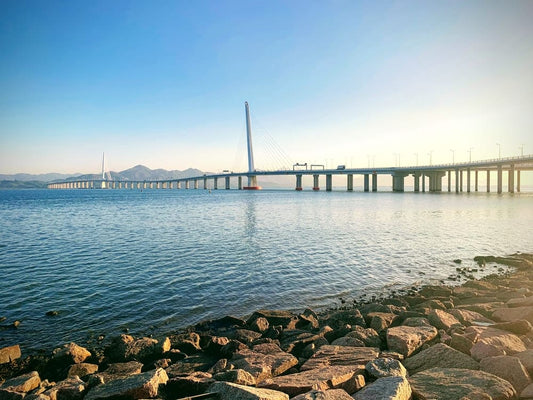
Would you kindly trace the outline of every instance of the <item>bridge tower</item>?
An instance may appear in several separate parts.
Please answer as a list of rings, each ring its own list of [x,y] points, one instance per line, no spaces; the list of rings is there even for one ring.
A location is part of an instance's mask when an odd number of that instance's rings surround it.
[[[257,177],[251,173],[255,172],[254,164],[252,144],[251,127],[250,119],[249,106],[247,102],[245,102],[246,125],[247,135],[248,162],[248,186],[243,187],[244,190],[259,190],[262,188],[257,185]]]

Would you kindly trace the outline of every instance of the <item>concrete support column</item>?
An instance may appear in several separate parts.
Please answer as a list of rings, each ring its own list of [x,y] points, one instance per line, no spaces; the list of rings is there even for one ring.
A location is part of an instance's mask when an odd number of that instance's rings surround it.
[[[448,170],[448,178],[447,176],[448,180],[447,178],[448,182],[448,192],[451,192],[451,170]]]
[[[463,190],[463,170],[461,170],[459,171],[460,179],[460,192],[464,191]]]
[[[364,192],[369,192],[369,174],[364,174]]]
[[[298,191],[302,191],[302,176],[301,174],[297,174],[296,177],[296,186],[295,190]]]
[[[230,177],[225,177],[225,189],[228,190],[230,189]]]
[[[194,182],[194,189],[196,189],[196,191],[199,187],[198,179],[195,179]]]
[[[419,173],[415,173],[413,174],[414,180],[414,192],[419,192],[420,190],[420,175]]]
[[[392,176],[393,183],[393,187],[392,188],[394,192],[404,192],[404,180],[405,174],[401,173],[393,173]]]
[[[475,191],[478,192],[478,172],[480,171],[476,170],[475,171]]]
[[[490,171],[488,168],[486,171],[486,190],[488,194],[490,191]]]
[[[426,174],[424,173],[422,173],[422,192],[425,192],[426,190]]]
[[[331,174],[327,174],[326,177],[326,191],[332,191],[332,176]]]
[[[243,189],[242,180],[242,176],[239,176],[238,179],[238,190],[242,190]]]
[[[353,174],[348,174],[347,177],[347,191],[353,191]]]
[[[516,187],[516,191],[519,192],[520,192],[520,170],[517,170],[516,173],[517,182]]]
[[[203,181],[203,189],[206,190],[207,188],[207,178],[204,178]],[[179,185],[179,182],[178,183]]]
[[[313,177],[313,189],[314,191],[318,191],[320,190],[319,183],[319,176],[318,174],[314,174]]]
[[[442,178],[447,174],[443,171],[436,171],[429,174],[430,186],[430,191],[433,192],[441,192],[442,190]]]
[[[471,189],[471,171],[469,167],[466,172],[467,174],[467,192],[470,193]]]
[[[500,165],[498,165],[497,174],[497,190],[498,194],[501,194],[502,192],[502,183],[503,179],[502,166]]]
[[[190,186],[190,184],[189,180],[186,180],[185,183],[185,189],[188,190]]]
[[[372,192],[377,192],[377,173],[373,173],[372,176]]]
[[[213,178],[213,186],[214,184],[213,188],[214,190],[218,190],[218,178],[214,177],[216,178]]]
[[[455,192],[458,193],[459,191],[459,170],[456,169],[455,172]]]
[[[514,193],[514,175],[515,167],[512,163],[508,172],[508,192],[510,193]]]

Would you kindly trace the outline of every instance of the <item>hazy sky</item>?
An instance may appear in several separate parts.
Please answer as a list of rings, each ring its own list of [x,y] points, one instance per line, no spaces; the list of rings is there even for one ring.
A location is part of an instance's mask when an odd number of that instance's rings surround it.
[[[368,166],[369,159],[379,166],[396,165],[399,153],[400,165],[410,165],[428,163],[431,150],[433,163],[451,162],[454,148],[455,160],[468,160],[470,147],[473,160],[507,156],[533,152],[533,1],[342,1],[249,1],[105,1],[1,0],[0,5],[0,173],[98,172],[104,150],[109,169],[119,171],[141,163],[151,168],[182,169],[192,167],[210,171],[246,169],[244,101],[250,102],[257,169],[279,168],[285,161]]]

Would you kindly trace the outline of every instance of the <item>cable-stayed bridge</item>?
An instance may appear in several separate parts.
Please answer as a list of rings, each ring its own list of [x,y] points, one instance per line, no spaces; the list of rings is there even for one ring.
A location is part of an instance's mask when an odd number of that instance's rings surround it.
[[[303,176],[313,176],[312,190],[321,190],[319,178],[325,179],[325,191],[332,191],[333,176],[341,175],[346,177],[346,191],[354,191],[354,175],[364,177],[361,189],[365,192],[376,192],[378,188],[378,175],[392,175],[392,190],[396,192],[404,192],[406,176],[413,178],[415,192],[443,192],[443,178],[447,177],[447,192],[491,191],[491,180],[495,179],[497,193],[502,193],[505,187],[509,193],[520,192],[520,183],[521,171],[533,171],[533,155],[445,164],[403,167],[351,168],[341,165],[334,169],[326,169],[324,165],[310,164],[294,164],[291,169],[283,169],[271,171],[263,171],[255,169],[254,162],[249,107],[246,101],[245,108],[247,139],[248,171],[238,172],[225,171],[217,174],[206,174],[199,176],[175,179],[132,181],[114,181],[109,174],[105,172],[105,164],[102,160],[102,178],[89,180],[85,179],[56,182],[48,184],[48,189],[192,189],[219,189],[260,190],[257,179],[263,176],[295,176],[295,190],[299,191],[303,190],[302,180]],[[223,182],[223,186],[219,187],[219,182]],[[247,181],[243,185],[243,178]]]

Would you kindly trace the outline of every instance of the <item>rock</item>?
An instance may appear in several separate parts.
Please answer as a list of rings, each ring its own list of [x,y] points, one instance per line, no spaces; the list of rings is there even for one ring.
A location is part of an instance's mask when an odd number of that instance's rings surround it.
[[[370,328],[364,328],[357,325],[353,327],[353,331],[349,332],[345,337],[352,337],[361,340],[365,346],[369,347],[373,347],[380,348],[382,343],[381,344],[381,339],[378,333],[374,329]]]
[[[229,339],[226,337],[211,336],[208,341],[205,347],[206,348],[206,352],[217,356],[221,355],[221,354],[223,347],[229,343]]]
[[[227,359],[222,358],[217,361],[207,372],[214,375],[215,374],[226,371],[228,368],[229,364]]]
[[[454,368],[435,368],[417,373],[409,378],[414,398],[426,399],[455,400],[465,397],[469,399],[471,395],[476,395],[481,392],[490,395],[493,400],[510,400],[515,398],[516,392],[512,385],[508,382],[496,376],[483,371]]]
[[[52,400],[78,400],[83,397],[86,386],[84,382],[77,376],[69,377],[69,378],[58,383],[43,393],[47,396]]]
[[[168,368],[165,370],[170,378],[178,376],[188,375],[197,371],[206,372],[216,363],[216,359],[210,356],[205,354],[199,353],[181,360],[179,360],[174,363]]]
[[[253,330],[257,332],[261,333],[265,331],[270,327],[269,323],[267,319],[263,317],[258,317],[251,322],[250,327]]]
[[[78,364],[83,362],[92,355],[88,350],[74,343],[65,344],[62,348],[55,349],[53,353],[53,359],[67,365],[74,364]]]
[[[368,385],[354,395],[352,399],[359,400],[374,400],[378,399],[399,400],[410,400],[412,392],[409,382],[405,377],[399,376],[394,376],[390,377],[378,378],[376,381]]]
[[[312,310],[308,308],[307,308],[303,313],[299,315],[300,322],[298,322],[296,328],[317,329],[319,328],[319,323],[317,314]]]
[[[313,390],[309,392],[302,394],[292,398],[291,400],[354,400],[347,392],[342,389],[331,389],[329,390]]]
[[[531,297],[513,298],[507,301],[506,305],[511,308],[518,307],[522,307],[533,306],[533,296],[529,296]]]
[[[361,347],[365,347],[365,343],[359,339],[352,337],[345,336],[334,340],[331,344],[331,345],[338,346],[342,346]]]
[[[520,353],[515,354],[515,356],[519,358],[522,364],[526,369],[530,375],[530,377],[533,377],[533,351],[531,348]]]
[[[310,358],[301,366],[300,370],[304,371],[327,367],[334,366],[355,366],[359,365],[362,369],[370,361],[378,357],[379,353],[379,349],[375,348],[340,346],[324,345]]]
[[[251,330],[243,329],[237,329],[234,335],[234,339],[235,339],[243,343],[248,345],[252,344],[252,342],[260,338],[262,334]]]
[[[370,361],[366,364],[365,368],[370,377],[376,379],[385,377],[396,376],[407,376],[407,372],[404,366],[397,360],[389,358],[377,358],[377,359]]]
[[[126,397],[132,399],[145,399],[157,397],[158,393],[159,385],[164,384],[168,381],[168,377],[166,373],[163,369],[157,369],[151,371],[112,381],[95,387],[90,390],[85,397],[85,400],[106,399],[121,397]]]
[[[166,383],[165,388],[165,397],[176,398],[187,396],[192,396],[204,393],[209,388],[211,384],[215,382],[211,374],[203,372],[196,372],[191,375],[169,379]]]
[[[512,384],[517,392],[519,393],[532,382],[527,371],[522,364],[518,357],[506,356],[497,356],[495,357],[488,357],[481,360],[480,365],[480,370],[490,373],[506,380]]]
[[[366,328],[366,323],[361,313],[357,308],[353,310],[348,310],[338,311],[331,314],[327,320],[327,324],[335,329],[346,324],[353,325],[351,326],[358,325]]]
[[[476,322],[487,323],[491,324],[495,322],[487,318],[481,314],[477,312],[465,309],[459,309],[455,308],[447,311],[452,315],[462,324],[466,326],[469,326]]]
[[[523,335],[528,333],[532,330],[532,326],[530,322],[526,320],[514,320],[516,321],[498,323],[491,326],[492,328],[497,329],[503,330],[519,335]]]
[[[254,312],[247,322],[248,325],[251,326],[254,320],[261,317],[266,319],[270,326],[280,325],[284,327],[288,327],[293,323],[295,324],[297,320],[297,317],[289,311],[279,310],[259,310]]]
[[[403,363],[411,375],[415,374],[418,372],[436,367],[445,368],[458,368],[475,370],[479,369],[479,364],[469,356],[442,343],[440,343],[421,351],[415,355],[406,359]]]
[[[506,355],[505,351],[502,347],[483,342],[479,342],[472,346],[470,353],[474,360],[479,361],[485,358],[495,356]]]
[[[218,373],[212,377],[217,381],[222,381],[234,383],[239,385],[254,386],[256,385],[256,380],[251,374],[244,370],[240,369],[234,369],[227,371]]]
[[[461,325],[461,323],[451,314],[445,311],[437,309],[433,309],[428,315],[428,319],[431,324],[438,329],[442,329],[447,331],[453,326]]]
[[[298,364],[298,359],[292,355],[284,352],[276,345],[272,344],[270,345],[262,345],[256,346],[251,350],[247,349],[234,354],[231,363],[238,369],[243,369],[253,375],[257,382],[281,374]]]
[[[312,390],[343,389],[350,394],[356,391],[359,387],[364,386],[364,379],[361,373],[364,372],[356,367],[346,366],[336,366],[310,370],[265,380],[257,385],[263,387],[284,392],[291,396],[295,396]]]
[[[8,363],[21,357],[21,351],[19,345],[15,345],[13,346],[5,347],[0,349],[0,364]]]
[[[418,327],[423,326],[427,326],[431,327],[432,326],[428,319],[425,317],[409,317],[404,320],[402,324],[403,326]]]
[[[110,364],[106,370],[97,374],[105,383],[109,382],[113,380],[120,379],[128,377],[132,375],[140,374],[142,370],[143,364],[135,361],[131,361],[126,363],[118,363]]]
[[[499,322],[509,322],[517,320],[521,320],[525,319],[531,323],[533,323],[533,306],[524,306],[526,307],[504,308],[499,308],[495,310],[492,314],[492,319]]]
[[[93,374],[97,372],[99,367],[95,364],[83,363],[79,363],[81,364],[76,364],[71,366],[68,372],[67,376],[69,377],[74,376],[83,377],[87,375]]]
[[[445,286],[435,285],[427,285],[429,286],[425,286],[419,291],[419,295],[423,296],[427,298],[442,297],[448,297],[452,295],[454,291],[450,288]]]
[[[34,371],[29,373],[7,380],[0,386],[0,398],[4,398],[2,392],[6,391],[10,392],[27,393],[40,386],[41,381],[39,375],[36,371]]]
[[[368,319],[369,317],[370,322],[369,326],[377,332],[381,332],[381,331],[386,329],[391,326],[391,324],[399,317],[395,314],[391,313],[374,312],[367,314]]]
[[[308,331],[296,329],[294,330],[284,330],[281,336],[281,347],[284,351],[289,352],[296,356],[299,356],[303,350],[308,344],[323,340],[323,333],[319,333],[315,334]]]
[[[526,347],[519,337],[511,333],[501,330],[488,327],[480,327],[472,326],[465,329],[465,334],[475,334],[479,335],[478,341],[473,346],[471,350],[472,357],[478,361],[486,356],[503,355],[512,355],[526,350]]]
[[[424,344],[435,338],[438,332],[436,328],[423,326],[418,327],[400,326],[387,329],[387,334],[386,334],[388,349],[399,353],[407,357],[420,348]]]
[[[201,350],[200,343],[200,336],[194,332],[189,333],[181,334],[170,336],[170,340],[172,348],[175,348],[189,355],[193,354]]]
[[[289,396],[287,394],[277,391],[266,389],[239,385],[227,382],[216,382],[209,388],[209,392],[218,393],[218,399],[221,400],[289,400]]]
[[[533,399],[533,383],[529,385],[520,393],[520,399]]]
[[[451,336],[450,347],[451,347],[467,355],[471,355],[471,347],[472,349],[474,343],[467,337],[461,334],[453,333]]]

